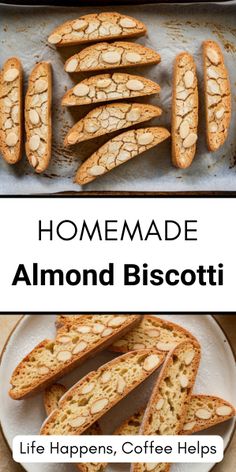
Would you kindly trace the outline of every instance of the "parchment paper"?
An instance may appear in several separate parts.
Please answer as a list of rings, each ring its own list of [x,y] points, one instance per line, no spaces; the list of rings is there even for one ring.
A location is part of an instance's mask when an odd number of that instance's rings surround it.
[[[66,90],[87,75],[75,74],[73,78],[63,71],[63,64],[66,58],[78,51],[78,47],[62,48],[58,50],[47,44],[47,37],[55,26],[65,21],[95,11],[89,7],[85,8],[59,7],[17,7],[0,5],[0,65],[11,55],[19,56],[23,64],[26,84],[31,69],[37,61],[51,61],[53,68],[53,155],[50,167],[43,175],[35,175],[24,157],[21,163],[15,166],[9,166],[0,158],[0,194],[24,194],[51,193],[63,191],[157,191],[236,190],[236,138],[235,134],[236,112],[236,83],[235,79],[236,61],[236,4],[211,4],[197,5],[160,5],[109,7],[109,9],[132,15],[145,22],[148,28],[148,36],[138,39],[137,41],[158,51],[163,59],[160,65],[148,67],[125,69],[129,72],[143,75],[159,83],[162,89],[159,97],[145,98],[135,101],[148,102],[161,106],[164,111],[162,117],[153,120],[151,124],[170,127],[171,85],[173,60],[177,54],[184,50],[194,54],[197,63],[200,89],[201,108],[198,148],[197,155],[190,169],[182,170],[172,168],[170,153],[170,140],[125,164],[83,188],[73,183],[73,177],[79,164],[107,140],[107,136],[80,144],[70,149],[63,149],[63,139],[69,128],[93,107],[83,106],[72,110],[61,107],[60,101]],[[203,108],[201,42],[207,39],[217,40],[224,50],[225,60],[230,72],[231,79],[233,112],[231,128],[227,142],[222,149],[215,153],[207,152],[204,133],[205,126]],[[107,10],[107,8],[96,8],[96,11]]]

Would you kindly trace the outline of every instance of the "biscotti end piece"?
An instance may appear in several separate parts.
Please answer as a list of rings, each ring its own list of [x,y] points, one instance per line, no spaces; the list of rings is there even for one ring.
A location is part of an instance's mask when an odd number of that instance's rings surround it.
[[[160,92],[160,86],[154,82],[141,76],[134,75],[123,73],[115,73],[113,74],[101,74],[87,78],[80,82],[71,89],[67,91],[62,100],[62,106],[77,106],[102,102],[133,98],[138,97],[156,94]]]
[[[190,166],[195,156],[196,150],[196,145],[198,137],[198,91],[196,67],[193,57],[188,52],[183,52],[176,57],[174,67],[173,82],[172,105],[172,161],[173,165],[179,168],[186,168]]]
[[[144,128],[128,131],[117,136],[109,141],[101,147],[81,165],[76,174],[75,179],[75,183],[82,185],[88,184],[100,176],[117,167],[140,154],[157,145],[168,138],[171,135],[167,129],[159,127],[153,127],[149,128]]]
[[[219,44],[211,40],[203,42],[204,81],[205,95],[206,125],[206,131],[207,143],[209,151],[215,151],[221,147],[227,139],[231,118],[231,96],[229,74],[225,64],[223,54]]]
[[[173,349],[179,343],[186,340],[197,342],[195,337],[187,330],[179,325],[169,321],[169,320],[158,318],[160,317],[149,315],[144,315],[142,318],[141,323],[123,337],[118,340],[109,347],[109,350],[116,352],[123,353],[138,349],[150,348],[154,348],[161,352],[167,353]]]
[[[36,173],[41,173],[45,171],[49,164],[51,157],[52,131],[51,109],[52,95],[52,71],[50,63],[46,62],[40,62],[35,66],[30,75],[25,102],[25,117],[26,139],[26,153],[29,163],[34,169]]]
[[[50,35],[48,39],[49,43],[58,47],[65,46],[74,45],[120,38],[141,36],[146,34],[146,26],[140,21],[132,17],[115,12],[104,12],[102,13],[85,15],[73,20],[68,21],[54,29],[54,30]]]
[[[0,151],[5,161],[9,164],[15,164],[21,160],[23,147],[22,145],[23,137],[23,72],[20,60],[16,57],[12,57],[7,60],[4,65],[0,75]]]
[[[65,64],[65,71],[69,73],[105,70],[106,69],[146,65],[151,65],[158,64],[161,60],[160,55],[153,50],[137,43],[126,42],[118,41],[120,42],[108,43],[99,43],[88,47],[79,52],[68,59]]]
[[[65,435],[71,434],[76,435],[81,434],[96,421],[154,372],[160,365],[163,361],[164,356],[158,356],[155,350],[144,350],[140,351],[134,351],[119,357],[100,367],[97,371],[91,372],[68,391],[63,397],[59,403],[59,409],[54,411],[42,426],[41,434],[48,435],[60,434]]]
[[[133,103],[114,103],[112,104],[104,105],[96,108],[89,112],[86,116],[73,126],[66,136],[64,141],[64,145],[69,146],[84,141],[96,138],[103,135],[127,128],[142,122],[148,121],[161,115],[162,111],[160,108],[149,104]]]
[[[108,345],[134,327],[141,321],[141,315],[81,315],[75,325],[65,325],[57,330],[56,340],[44,340],[37,346],[21,361],[14,371],[11,378],[11,383],[12,387],[9,393],[13,399],[21,399],[43,390],[89,358],[93,357],[99,352],[108,347]]]
[[[47,416],[49,416],[58,406],[59,401],[61,398],[66,392],[66,388],[64,385],[60,384],[54,384],[44,390],[44,405]]]
[[[236,411],[233,405],[221,398],[215,396],[205,395],[193,395],[189,404],[188,408],[187,413],[181,434],[190,434],[207,429],[218,424],[226,421],[232,418],[236,415]]]

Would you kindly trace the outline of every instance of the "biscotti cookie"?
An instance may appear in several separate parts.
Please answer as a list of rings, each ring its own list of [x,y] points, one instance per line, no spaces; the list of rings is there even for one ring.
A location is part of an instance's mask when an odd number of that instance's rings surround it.
[[[65,386],[61,384],[52,384],[51,386],[45,389],[43,398],[44,402],[44,406],[47,416],[49,416],[53,410],[57,408],[58,406],[59,401],[64,394],[65,394],[67,390]]]
[[[30,74],[27,92],[25,102],[25,117],[26,139],[26,154],[30,165],[34,168],[35,172],[40,173],[45,171],[49,164],[51,157],[52,128],[51,115],[52,87],[52,78],[51,65],[46,62],[41,62],[36,65]]]
[[[92,181],[97,177],[103,175],[109,171],[117,167],[140,154],[166,140],[171,135],[167,129],[159,127],[152,127],[128,131],[115,137],[106,143],[101,147],[81,165],[76,174],[75,179],[75,183],[82,185],[84,185]]]
[[[53,435],[57,434],[64,435],[80,435],[89,427],[148,377],[158,368],[162,361],[161,357],[157,355],[155,350],[143,350],[141,351],[135,351],[122,355],[102,366],[96,371],[91,372],[82,379],[69,390],[63,397],[59,403],[59,408],[52,413],[44,423],[41,429],[41,434],[48,435]]]
[[[184,341],[172,350],[168,355],[153,390],[145,412],[139,432],[142,435],[178,435],[182,431],[186,416],[189,402],[196,377],[200,360],[200,346],[197,342]],[[131,472],[145,472],[151,470],[157,472],[169,470],[170,465],[161,463],[152,464],[154,468],[150,469],[150,464],[141,463],[131,465]]]
[[[153,118],[161,115],[162,111],[160,108],[149,104],[131,103],[116,103],[114,104],[109,104],[98,107],[89,112],[86,116],[73,126],[66,136],[64,141],[64,145],[67,146],[91,139],[126,128],[130,127],[136,124],[151,120]]]
[[[97,14],[92,14],[81,16],[80,18],[68,21],[54,29],[48,39],[48,42],[58,47],[81,44],[90,42],[94,42],[128,37],[135,37],[143,35],[146,33],[146,27],[142,22],[132,17],[115,12],[104,12]]]
[[[160,55],[153,50],[137,43],[125,42],[119,41],[121,42],[107,43],[99,43],[88,47],[79,52],[68,59],[65,64],[65,71],[70,73],[75,72],[97,71],[106,69],[132,66],[158,64],[161,60]]]
[[[167,353],[171,350],[178,344],[183,341],[188,340],[196,341],[196,338],[188,331],[184,328],[170,321],[149,315],[143,316],[140,324],[110,346],[109,349],[115,352],[125,353],[133,350],[149,348],[154,348],[161,352]]]
[[[190,166],[194,158],[196,151],[196,144],[198,136],[198,91],[196,67],[193,57],[189,54],[185,52],[178,55],[176,58],[174,66],[173,82],[172,103],[172,162],[174,166],[181,168],[186,168]]]
[[[9,393],[13,399],[22,399],[44,389],[68,372],[72,370],[89,358],[93,357],[99,352],[106,348],[113,340],[118,338],[140,322],[140,315],[124,315],[117,321],[116,315],[82,315],[79,319],[76,325],[65,325],[58,330],[55,340],[45,340],[38,344],[19,364],[14,371],[11,380],[12,387]]]
[[[98,103],[102,102],[132,98],[156,94],[160,92],[160,86],[154,82],[141,76],[134,75],[123,73],[115,73],[113,74],[101,74],[85,79],[66,92],[62,100],[62,106],[75,106]]]
[[[23,72],[21,64],[18,58],[12,57],[6,61],[0,75],[0,151],[5,161],[9,164],[15,164],[22,158],[23,110],[22,96],[23,88]]]
[[[208,149],[211,151],[216,151],[219,147],[223,145],[227,138],[231,117],[231,96],[229,75],[220,46],[215,41],[204,41],[203,46],[204,82],[205,92],[206,128],[206,133]]]

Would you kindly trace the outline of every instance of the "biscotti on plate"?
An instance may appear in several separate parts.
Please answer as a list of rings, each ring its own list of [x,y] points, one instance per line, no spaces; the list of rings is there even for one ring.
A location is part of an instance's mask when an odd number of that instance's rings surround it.
[[[51,106],[52,98],[52,72],[51,65],[47,62],[40,62],[35,66],[30,75],[28,85],[25,102],[25,118],[26,140],[26,154],[30,165],[34,168],[35,172],[40,173],[45,171],[49,164],[51,157],[52,131]]]
[[[44,340],[29,353],[20,363],[13,372],[11,379],[11,383],[12,387],[9,393],[13,399],[22,399],[44,389],[54,382],[89,358],[94,356],[105,348],[111,343],[139,323],[141,319],[140,315],[124,315],[117,320],[116,315],[83,315],[78,318],[76,325],[65,325],[58,329],[55,340]]]
[[[190,166],[194,158],[196,151],[196,146],[198,135],[198,87],[195,61],[189,53],[185,52],[178,55],[175,60],[173,79],[172,108],[172,162],[174,166],[181,168],[186,168]]]
[[[67,146],[75,144],[84,141],[96,138],[100,136],[120,130],[152,119],[161,115],[162,111],[160,108],[149,104],[133,103],[113,103],[98,107],[89,112],[85,117],[75,124],[67,134],[64,141],[64,145]]]
[[[106,143],[88,158],[79,168],[75,177],[75,182],[81,185],[89,184],[99,176],[103,175],[140,154],[157,145],[168,138],[171,135],[167,129],[160,127],[150,127],[127,131],[115,137]]]
[[[228,135],[231,117],[231,95],[229,75],[220,46],[215,41],[205,41],[203,44],[203,54],[204,76],[205,99],[206,121],[206,132],[208,149],[211,151],[215,151],[224,144]]]
[[[22,95],[23,91],[23,72],[21,64],[18,58],[12,57],[6,61],[0,74],[0,152],[5,161],[9,164],[15,164],[21,159],[22,155],[23,125],[23,99]]]
[[[153,50],[140,44],[120,41],[119,42],[109,43],[100,43],[87,47],[67,60],[65,64],[65,71],[70,73],[75,72],[80,72],[95,71],[125,67],[149,65],[158,64],[161,60],[160,55]]]
[[[91,372],[82,379],[69,390],[59,402],[58,409],[53,411],[41,428],[41,434],[46,435],[56,435],[54,434],[66,435],[70,434],[75,435],[81,434],[96,421],[154,372],[160,365],[163,361],[163,357],[157,354],[155,350],[142,350],[135,351],[122,355],[102,366],[97,371]]]
[[[154,387],[143,418],[139,433],[143,435],[178,435],[182,431],[187,413],[188,406],[198,370],[200,359],[200,347],[197,342],[183,341],[169,353]],[[149,469],[150,465],[143,463],[138,464],[133,464],[131,468],[131,472],[145,472],[151,470],[158,472],[169,470],[170,466],[166,464],[159,463],[153,464],[153,469]]]
[[[164,319],[158,318],[157,316],[143,315],[140,325],[133,329],[123,337],[111,345],[108,349],[113,351],[123,353],[134,350],[148,348],[154,348],[161,352],[167,353],[171,350],[178,344],[183,341],[188,340],[196,341],[196,338],[187,330],[179,325]]]
[[[142,76],[134,75],[118,72],[119,73],[107,74],[101,74],[87,78],[80,82],[71,89],[67,91],[62,100],[62,106],[77,106],[117,100],[140,97],[142,96],[156,94],[160,92],[160,86],[156,83]]]
[[[115,12],[101,12],[103,13],[85,15],[73,20],[68,21],[55,28],[48,38],[48,42],[58,47],[81,44],[85,43],[92,42],[129,37],[135,37],[143,35],[146,33],[146,27],[142,22],[132,17]]]

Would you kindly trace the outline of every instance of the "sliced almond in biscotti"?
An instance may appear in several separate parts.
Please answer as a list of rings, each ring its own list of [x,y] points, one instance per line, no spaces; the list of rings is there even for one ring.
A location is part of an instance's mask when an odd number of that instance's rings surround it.
[[[49,164],[51,157],[52,129],[51,114],[52,90],[52,74],[51,65],[46,62],[41,62],[36,65],[30,74],[25,102],[25,117],[26,139],[26,154],[30,165],[34,168],[35,172],[40,173],[45,171]]]
[[[109,333],[103,336],[100,335],[107,331],[107,324],[117,315],[81,315],[75,324],[66,324],[57,330],[57,334],[55,340],[44,340],[37,346],[21,361],[12,374],[10,396],[14,399],[22,399],[44,389],[48,386],[79,365],[89,358],[94,356],[99,352],[106,348],[112,341],[117,339],[139,323],[141,319],[141,315],[123,315],[123,323],[117,327],[109,328]],[[91,328],[89,332],[85,333],[78,329],[84,326]],[[94,328],[98,325],[102,327],[102,332],[98,333]]]
[[[227,139],[231,118],[231,95],[229,75],[227,68],[225,64],[223,54],[219,44],[213,41],[205,41],[203,44],[203,54],[204,76],[205,100],[206,124],[206,134],[208,149],[211,151],[215,151],[221,147]]]
[[[154,387],[143,418],[139,432],[142,435],[177,435],[181,433],[187,414],[188,407],[196,377],[200,360],[200,347],[197,342],[183,341],[169,353],[164,363],[156,383]],[[132,472],[145,472],[149,470],[149,465],[144,463],[134,464],[130,467]],[[157,472],[169,470],[169,464],[156,463],[153,467],[152,471]],[[187,353],[194,351],[194,356],[191,363],[187,365],[185,361]],[[185,376],[188,382],[183,385],[182,376]]]
[[[129,37],[135,37],[143,35],[146,33],[146,27],[142,22],[134,18],[115,12],[101,12],[103,13],[85,15],[73,20],[68,21],[54,29],[48,39],[49,43],[58,47],[101,41]]]
[[[134,350],[139,345],[143,348],[154,348],[161,352],[167,353],[175,347],[176,345],[185,340],[190,340],[197,341],[192,334],[184,328],[176,324],[164,319],[149,315],[144,315],[142,318],[141,323],[124,336],[110,346],[109,349],[115,352],[119,352],[123,353]],[[194,352],[187,352],[185,360],[186,364],[191,363]]]
[[[153,118],[161,115],[162,111],[159,107],[147,104],[133,103],[115,103],[109,104],[98,107],[89,112],[86,116],[73,126],[66,136],[64,143],[65,147],[76,143],[92,139],[122,129],[130,127],[136,124],[150,120]]]
[[[97,177],[102,175],[124,163],[147,150],[157,145],[168,138],[171,135],[167,129],[159,127],[153,127],[149,128],[128,131],[117,136],[109,141],[101,147],[81,165],[76,174],[75,178],[75,182],[81,185],[84,185],[92,181]]]
[[[161,60],[160,55],[151,49],[136,43],[126,42],[119,41],[121,42],[107,43],[99,43],[88,47],[79,52],[68,59],[65,64],[65,71],[70,73],[75,72],[97,71],[107,69],[134,66],[157,64]]]
[[[76,106],[124,99],[156,94],[160,92],[160,86],[154,82],[141,76],[134,75],[123,73],[116,73],[112,74],[102,74],[85,79],[66,92],[62,100],[62,106]]]
[[[198,91],[196,67],[193,57],[189,54],[185,52],[178,55],[175,60],[173,79],[172,106],[172,162],[174,166],[181,168],[186,168],[190,166],[195,156],[196,150],[196,145],[198,137]]]
[[[5,161],[9,164],[15,164],[21,159],[22,155],[23,125],[23,99],[22,95],[23,91],[23,72],[21,64],[18,58],[12,57],[6,61],[0,74],[0,151]]]
[[[44,423],[41,429],[41,434],[48,435],[60,434],[65,435],[71,434],[76,435],[82,434],[83,432],[141,383],[158,368],[162,361],[162,357],[156,355],[156,350],[143,350],[141,351],[134,351],[120,356],[106,364],[100,367],[97,371],[91,372],[70,389],[63,397],[59,403],[58,407]],[[144,368],[144,364],[147,363],[150,356],[156,356],[155,361],[152,365],[152,369],[148,370]],[[84,386],[91,383],[95,384],[93,390],[88,394],[82,394]],[[111,380],[108,384],[102,381],[105,371],[111,373]],[[124,385],[122,392],[117,387],[120,377],[122,377]],[[74,424],[81,419],[85,419],[84,423],[77,426]],[[72,403],[75,408],[71,409]]]

